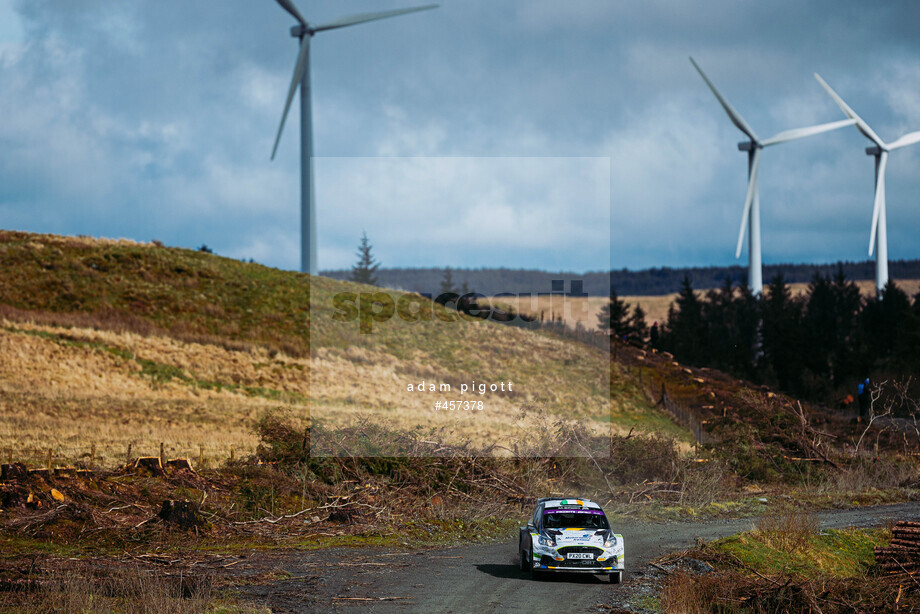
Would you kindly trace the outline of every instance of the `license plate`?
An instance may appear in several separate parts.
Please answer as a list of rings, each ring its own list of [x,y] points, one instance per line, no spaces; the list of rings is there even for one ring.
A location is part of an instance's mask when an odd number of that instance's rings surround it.
[[[594,556],[590,553],[568,553],[566,556],[567,559],[582,559],[593,560]]]

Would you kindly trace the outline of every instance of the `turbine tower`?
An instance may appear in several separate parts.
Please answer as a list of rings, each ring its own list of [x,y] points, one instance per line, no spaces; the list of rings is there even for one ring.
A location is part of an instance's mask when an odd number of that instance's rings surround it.
[[[758,186],[758,167],[762,148],[825,132],[854,124],[855,120],[847,120],[788,130],[761,141],[741,116],[724,98],[691,56],[690,61],[704,80],[723,108],[734,125],[750,139],[737,145],[739,150],[748,152],[748,185],[735,257],[740,258],[746,229],[749,237],[749,252],[748,285],[753,294],[761,296],[763,288],[761,246],[760,213]]]
[[[885,177],[888,155],[890,151],[920,142],[920,131],[911,132],[888,144],[881,140],[862,118],[857,115],[827,83],[815,72],[815,77],[848,117],[854,120],[858,130],[875,145],[866,149],[867,154],[875,157],[875,190],[873,214],[870,233],[869,256],[872,256],[874,248],[876,259],[876,282],[877,292],[881,293],[888,282],[887,226],[886,213]]]
[[[290,0],[277,0],[278,4],[298,21],[299,25],[292,27],[291,34],[300,40],[300,49],[271,156],[274,159],[295,91],[300,87],[301,113],[301,271],[313,275],[317,273],[317,254],[315,198],[313,175],[312,115],[311,108],[310,69],[309,49],[310,40],[316,33],[434,8],[439,5],[431,5],[380,12],[347,16],[326,24],[313,26],[308,23]]]

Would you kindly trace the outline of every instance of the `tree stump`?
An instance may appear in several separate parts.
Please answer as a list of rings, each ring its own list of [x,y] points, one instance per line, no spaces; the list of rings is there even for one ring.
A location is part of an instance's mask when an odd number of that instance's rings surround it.
[[[166,468],[173,470],[182,470],[194,473],[194,470],[188,458],[177,458],[175,459],[171,459],[166,461]]]
[[[140,474],[146,474],[154,476],[158,476],[163,475],[163,468],[158,457],[138,457],[131,465],[135,473]]]
[[[7,481],[13,481],[25,479],[28,475],[28,470],[25,464],[20,462],[15,463],[3,464],[0,468],[0,479]]]
[[[163,522],[189,531],[193,530],[206,529],[211,525],[204,519],[200,512],[199,506],[193,502],[187,501],[165,500],[158,515]]]

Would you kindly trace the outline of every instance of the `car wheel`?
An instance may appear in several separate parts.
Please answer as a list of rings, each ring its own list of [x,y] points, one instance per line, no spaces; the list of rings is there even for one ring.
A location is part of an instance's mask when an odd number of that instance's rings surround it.
[[[523,554],[522,556],[526,556],[527,563],[526,564],[526,570],[529,570],[532,579],[537,579],[541,578],[543,574],[538,570],[534,567],[533,558],[533,551],[532,536],[530,539],[530,547],[525,551],[522,550]],[[522,562],[522,569],[524,564]]]
[[[529,551],[525,550],[522,544],[519,549],[520,561],[520,570],[525,573],[531,571],[532,567],[532,556]]]
[[[609,582],[612,584],[620,584],[622,581],[622,576],[623,572],[614,572],[609,575]]]

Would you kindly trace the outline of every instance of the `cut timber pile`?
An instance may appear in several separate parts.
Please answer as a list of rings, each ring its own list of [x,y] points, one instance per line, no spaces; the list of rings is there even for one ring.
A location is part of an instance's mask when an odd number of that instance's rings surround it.
[[[892,530],[893,537],[888,547],[875,547],[876,563],[884,575],[905,574],[920,574],[920,522],[899,521]]]

